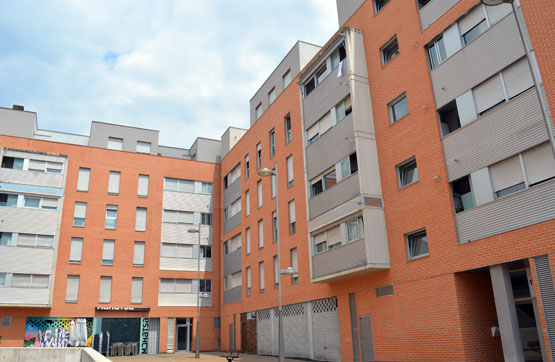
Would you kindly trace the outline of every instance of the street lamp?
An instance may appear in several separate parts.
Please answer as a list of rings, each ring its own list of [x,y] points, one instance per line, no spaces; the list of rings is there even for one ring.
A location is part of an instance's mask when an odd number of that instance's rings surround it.
[[[199,346],[199,329],[200,307],[200,251],[201,225],[199,222],[198,229],[189,229],[187,233],[198,233],[198,241],[197,264],[197,285],[198,289],[197,296],[197,308],[196,329],[195,353],[195,359],[198,359],[200,357]]]
[[[281,280],[281,276],[282,272],[288,272],[288,270],[293,268],[289,268],[283,271],[279,268],[281,267],[280,260],[280,249],[279,226],[279,214],[278,197],[277,162],[274,162],[274,171],[267,168],[264,168],[258,171],[258,175],[264,177],[269,177],[274,176],[275,178],[276,213],[277,243],[277,260],[279,273],[278,278],[278,339],[278,350],[279,362],[284,362],[284,345],[283,326],[282,311]]]
[[[540,92],[540,82],[538,76],[533,68],[533,57],[526,43],[524,35],[525,24],[519,17],[517,14],[517,6],[515,0],[480,0],[484,5],[491,6],[500,5],[504,3],[511,3],[521,39],[528,61],[529,68],[532,75],[533,80],[543,117],[553,154],[555,157],[555,140],[548,115],[547,105]]]

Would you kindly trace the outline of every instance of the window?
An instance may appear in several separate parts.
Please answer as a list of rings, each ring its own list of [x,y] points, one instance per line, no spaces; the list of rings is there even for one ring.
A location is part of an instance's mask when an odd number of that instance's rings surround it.
[[[212,213],[201,213],[201,225],[212,225]]]
[[[274,287],[277,288],[279,287],[280,277],[280,267],[277,255],[275,255],[274,257],[273,255],[274,274]]]
[[[273,157],[275,154],[275,131],[276,130],[272,129],[269,134],[270,153],[270,157]]]
[[[421,9],[431,1],[432,0],[417,0],[419,10]]]
[[[285,136],[286,144],[287,144],[291,141],[292,137],[292,131],[291,126],[292,128],[291,122],[291,118],[289,114],[286,116],[285,117]]]
[[[406,235],[407,249],[408,258],[409,260],[429,255],[427,235],[425,230],[422,230]]]
[[[262,207],[263,206],[262,191],[262,182],[260,179],[257,183],[257,188],[258,204],[258,208]]]
[[[247,267],[246,269],[247,287],[247,292],[246,290],[247,296],[249,296],[251,295],[251,267]]]
[[[440,121],[442,136],[445,136],[450,133],[461,127],[456,100],[453,100],[438,110],[438,113]]]
[[[224,255],[230,254],[237,250],[241,248],[241,235],[240,233],[227,240],[224,244]]]
[[[82,258],[82,254],[83,238],[73,237],[72,236],[70,250],[69,262],[72,263],[81,263]]]
[[[287,169],[287,173],[288,187],[291,187],[294,183],[293,161],[293,156],[291,155],[287,157],[286,161]]]
[[[237,180],[240,178],[241,168],[241,166],[239,162],[224,178],[224,186],[226,189]]]
[[[293,273],[291,281],[293,285],[294,284],[298,282],[298,264],[297,253],[297,248],[290,249],[291,266],[294,271],[297,271],[297,273],[294,274]]]
[[[261,294],[263,292],[264,292],[265,287],[264,278],[265,278],[264,273],[264,262],[262,261],[263,262],[259,262],[259,286]]]
[[[262,113],[262,104],[260,103],[256,106],[255,111],[255,119],[257,120],[261,117]]]
[[[150,154],[151,152],[151,142],[137,141],[136,146],[136,152],[139,153],[143,153]]]
[[[349,242],[360,239],[364,236],[363,227],[363,219],[360,217],[357,218],[352,220],[347,221],[346,224],[347,242]]]
[[[10,328],[11,326],[11,316],[2,316],[0,322],[0,327],[6,328]]]
[[[114,171],[110,171],[109,176],[108,194],[119,194],[120,176],[120,172]]]
[[[390,123],[392,124],[396,122],[400,119],[405,116],[409,113],[407,98],[405,92],[388,104],[390,118]]]
[[[374,6],[375,14],[376,14],[387,4],[389,0],[374,0]]]
[[[87,203],[83,202],[76,202],[75,205],[74,209],[74,213],[73,226],[82,227],[86,226],[85,225],[86,213]]]
[[[132,277],[131,294],[131,303],[134,304],[138,304],[142,303],[143,285],[143,278],[141,277]]]
[[[106,239],[103,242],[102,261],[102,265],[113,265],[114,261],[114,247],[115,241]]]
[[[10,194],[6,194],[2,193],[1,195],[0,193],[0,206],[15,207],[17,207],[18,197],[18,195]]]
[[[258,170],[261,166],[261,143],[258,143],[257,146],[257,154],[256,152],[257,158],[257,168]]]
[[[249,216],[250,214],[250,192],[248,189],[245,193],[245,212],[246,216]]]
[[[147,208],[137,207],[136,210],[136,223],[135,230],[138,231],[146,231],[147,217]]]
[[[451,183],[452,192],[455,210],[456,213],[475,207],[475,203],[472,189],[471,185],[470,176],[465,176]]]
[[[489,170],[495,197],[498,198],[526,188],[526,186],[522,169],[520,156],[516,155],[490,166],[489,165]]]
[[[100,278],[99,299],[99,303],[110,303],[111,299],[112,280],[112,276],[101,276]]]
[[[13,238],[13,234],[12,233],[2,232],[0,234],[0,246],[7,246],[14,245],[12,239]]]
[[[199,248],[200,255],[198,256],[201,258],[209,259],[212,258],[211,251],[211,246],[207,246],[201,245]]]
[[[138,189],[137,193],[138,197],[148,197],[149,179],[149,175],[139,174],[138,179]]]
[[[194,224],[194,213],[186,211],[169,210],[163,209],[163,223],[190,224]]]
[[[225,220],[227,220],[240,213],[241,209],[241,198],[239,198],[235,201],[223,211],[225,211]]]
[[[444,41],[442,36],[431,43],[427,48],[428,52],[428,56],[430,64],[430,68],[433,69],[443,62],[447,57]]]
[[[0,273],[0,286],[8,286],[7,283],[8,285],[7,278],[7,274],[5,273]]]
[[[384,286],[376,288],[376,297],[382,297],[386,296],[393,295],[393,285],[386,285],[388,286]]]
[[[331,112],[335,116],[335,120],[332,119],[331,123],[331,127],[338,123],[340,122],[348,115],[352,112],[352,104],[350,95],[349,95],[333,108]]]
[[[251,232],[250,226],[248,229],[247,227],[245,231],[246,239],[246,253],[248,256],[251,252],[251,245],[250,230]]]
[[[89,190],[90,170],[89,168],[79,168],[78,178],[77,187],[77,191],[81,191],[86,192]]]
[[[58,162],[38,160],[30,159],[28,165],[28,170],[32,171],[36,171],[50,173],[55,173],[59,174],[62,173],[63,165],[63,163]]]
[[[295,200],[291,200],[288,204],[289,208],[289,232],[290,234],[294,234],[296,231],[296,221],[295,204]]]
[[[108,137],[108,141],[107,146],[108,149],[117,150],[122,150],[123,143],[123,139],[122,138]]]
[[[1,167],[4,168],[20,170],[23,170],[24,163],[24,159],[23,158],[19,158],[4,156],[2,160],[2,164]]]
[[[47,248],[52,248],[53,246],[54,236],[50,235],[43,235],[31,234],[19,233],[17,237],[17,245],[26,247]]]
[[[173,279],[161,278],[159,286],[159,293],[192,293],[192,279]]]
[[[68,275],[67,279],[66,288],[66,293],[65,302],[73,303],[77,303],[78,301],[79,284],[80,280],[80,276],[78,275]]]
[[[275,174],[272,174],[271,179],[271,197],[274,198],[276,197],[276,178]],[[271,171],[274,171],[275,173],[275,168]]]
[[[291,83],[292,79],[291,72],[289,68],[282,77],[282,84],[284,91],[286,87]]]
[[[210,194],[212,194],[213,190],[213,186],[212,183],[206,182],[201,182],[201,193]]]
[[[171,191],[186,192],[191,193],[195,192],[195,182],[191,180],[179,179],[164,177],[164,191]],[[206,187],[203,182],[202,188],[203,192],[210,193],[212,192],[212,184],[207,183]]]
[[[193,245],[185,244],[167,243],[161,242],[160,257],[173,258],[193,258]]]
[[[134,242],[133,261],[133,266],[144,266],[145,246],[145,242],[143,241],[136,241]]]
[[[106,210],[105,228],[108,229],[116,229],[117,221],[117,213],[118,209],[117,205],[107,205]]]
[[[418,177],[417,166],[415,158],[413,158],[408,160],[397,166],[398,175],[399,187],[400,188],[407,186],[417,181],[418,181]]]
[[[221,321],[220,317],[214,317],[214,323],[213,325],[215,330],[219,330],[221,327]]]
[[[268,94],[268,103],[271,104],[275,101],[276,97],[276,93],[275,86]]]
[[[210,293],[212,292],[211,285],[211,280],[209,279],[201,279],[200,282],[200,293]]]
[[[479,36],[483,33],[488,29],[488,26],[485,18],[483,20],[471,29],[462,35],[463,45],[467,45],[468,44]]]
[[[245,158],[245,180],[248,180],[249,176],[250,167],[249,156],[250,155],[246,155]]]
[[[239,287],[242,285],[242,278],[241,271],[238,271],[238,272],[225,276],[224,281],[224,290],[229,290],[234,288]]]
[[[275,242],[277,241],[279,236],[278,231],[278,224],[277,213],[275,210],[272,214],[272,223],[273,237],[273,241]]]
[[[531,187],[551,179],[555,178],[555,162],[550,144],[546,142],[523,152],[522,157],[527,178],[528,185]]]
[[[381,50],[382,60],[382,65],[386,65],[388,63],[399,54],[399,49],[397,39],[395,34],[388,42],[382,46]]]
[[[311,198],[321,193],[326,190],[330,187],[336,184],[336,173],[335,168],[327,171],[325,175],[316,179],[316,181],[313,181],[311,185]]]
[[[348,157],[344,159],[340,162],[341,178],[342,179],[343,179],[357,172],[358,170],[357,158],[357,154],[353,153]]]
[[[263,219],[260,219],[258,222],[258,236],[259,248],[263,248],[264,246],[263,229]]]
[[[21,274],[13,273],[11,281],[11,287],[18,288],[35,288],[40,289],[49,288],[50,275],[35,274]]]

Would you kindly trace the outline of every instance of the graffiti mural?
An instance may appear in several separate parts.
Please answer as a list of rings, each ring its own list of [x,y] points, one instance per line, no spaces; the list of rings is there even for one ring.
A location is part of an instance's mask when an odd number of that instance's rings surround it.
[[[24,347],[66,347],[70,346],[70,328],[71,322],[76,320],[71,318],[49,318],[27,317],[24,339]],[[92,334],[93,324],[93,319],[91,318],[86,319],[87,338]]]

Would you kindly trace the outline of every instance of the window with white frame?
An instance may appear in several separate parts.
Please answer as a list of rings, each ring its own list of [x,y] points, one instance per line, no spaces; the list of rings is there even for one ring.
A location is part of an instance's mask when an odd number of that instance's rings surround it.
[[[286,158],[287,174],[288,187],[291,187],[294,183],[293,161],[293,155],[290,155]]]
[[[12,194],[0,193],[0,206],[11,207],[17,207],[18,201],[18,195],[14,194]]]
[[[211,285],[211,280],[209,279],[202,279],[200,280],[199,291],[201,293],[210,293],[212,292]]]
[[[151,143],[149,142],[141,141],[137,141],[136,146],[136,151],[137,153],[141,153],[150,154],[151,152]]]
[[[264,246],[264,239],[263,234],[264,236],[263,227],[263,219],[260,219],[258,222],[258,244],[259,248],[263,248]]]
[[[141,277],[132,277],[131,288],[131,303],[134,304],[141,304],[142,302],[143,288],[143,278]]]
[[[443,62],[447,57],[444,41],[443,37],[439,37],[439,38],[435,40],[430,44],[427,47],[429,63],[430,63],[430,68],[433,69]]]
[[[198,256],[201,258],[207,259],[211,259],[212,258],[211,251],[211,246],[209,246],[201,245],[199,248],[200,255]]]
[[[241,248],[241,242],[242,244],[241,237],[241,233],[240,233],[227,240],[224,244],[224,255],[228,255]]]
[[[275,129],[272,129],[269,133],[269,141],[270,153],[270,157],[273,157],[275,154]]]
[[[292,275],[292,279],[291,280],[292,284],[294,284],[298,282],[298,266],[297,247],[290,249],[290,252],[291,266],[294,271],[296,271],[296,273]]]
[[[159,284],[159,293],[193,293],[192,284],[192,279],[185,279],[161,278]]]
[[[113,265],[114,261],[115,240],[106,239],[105,238],[103,242],[102,259],[102,265]]]
[[[50,284],[50,275],[46,274],[28,274],[13,273],[11,276],[11,288],[25,288],[42,289],[49,288]]]
[[[340,44],[321,65],[317,69],[314,74],[304,85],[304,95],[305,97],[311,93],[318,85],[322,83],[333,70],[338,67],[341,62],[346,56],[346,52],[344,46],[344,44]]]
[[[135,241],[134,243],[133,258],[133,266],[144,266],[145,254],[145,242],[143,241]]]
[[[63,163],[59,162],[48,161],[29,159],[28,170],[32,171],[36,171],[50,173],[54,173],[58,174],[62,173],[63,167]]]
[[[272,191],[271,197],[274,198],[276,197],[276,180],[276,176],[277,175],[273,174],[271,176],[271,193]],[[271,171],[274,171],[275,173],[275,168]]]
[[[295,200],[291,200],[288,204],[289,214],[289,233],[293,235],[296,231],[296,219],[295,204]]]
[[[488,29],[488,22],[487,22],[483,6],[479,5],[458,22],[459,29],[463,46],[468,44],[479,36],[483,33]]]
[[[324,173],[314,178],[310,183],[311,187],[310,188],[311,198],[325,191],[339,182],[353,174],[358,172],[358,167],[357,154],[353,153],[339,162],[331,168],[327,169]]]
[[[194,185],[195,182],[191,180],[180,179],[165,177],[164,180],[164,190],[167,191],[173,191],[182,192],[193,193],[195,188]]]
[[[71,239],[70,252],[69,259],[69,263],[75,263],[79,264],[81,263],[82,255],[83,242],[83,238],[73,237]]]
[[[245,229],[246,247],[246,253],[248,256],[251,252],[251,231],[250,227],[249,227]]]
[[[116,229],[117,223],[117,218],[118,206],[116,205],[107,205],[106,208],[105,229]]]
[[[74,211],[73,226],[83,227],[85,226],[86,214],[87,204],[86,202],[82,202],[76,201],[75,204]]]
[[[259,262],[259,288],[261,293],[264,292],[265,288],[265,283],[264,266],[264,262],[262,261],[263,262]]]
[[[0,232],[0,246],[13,246],[17,245],[16,239],[18,237],[12,233],[8,232]]]
[[[276,91],[275,87],[273,88],[272,88],[268,94],[268,103],[271,104],[275,101],[276,97]]]
[[[245,215],[248,216],[250,215],[250,190],[247,190],[245,193]]]
[[[168,243],[162,242],[161,245],[160,256],[166,258],[193,258],[193,245],[187,244]]]
[[[426,231],[425,229],[423,230],[417,231],[406,235],[407,251],[408,260],[414,259],[425,256],[429,255],[428,242]]]
[[[288,69],[284,74],[282,77],[282,86],[284,90],[290,84],[292,80],[292,77],[290,69]]]
[[[257,168],[258,170],[261,166],[261,143],[258,143],[257,146],[257,150],[256,154],[257,158]]]
[[[388,63],[400,53],[397,38],[395,34],[393,37],[384,44],[380,50],[382,57],[382,65],[386,65]]]
[[[257,196],[258,208],[262,207],[263,205],[262,185],[262,181],[260,179],[257,183]]]
[[[79,285],[80,280],[80,276],[78,275],[68,275],[67,277],[66,288],[66,293],[65,302],[72,303],[77,303],[78,301]]]
[[[149,175],[139,174],[138,177],[138,189],[137,193],[138,197],[148,197],[149,181]]]
[[[292,138],[292,127],[290,114],[289,114],[284,117],[285,126],[285,136],[286,144],[290,142]]]
[[[111,301],[112,280],[112,276],[102,276],[100,277],[99,298],[99,303],[110,303]]]
[[[255,111],[255,119],[257,120],[261,117],[262,113],[262,104],[260,103],[256,106]]]
[[[334,167],[326,171],[323,176],[318,177],[311,182],[311,197],[314,197],[323,192],[337,183],[336,168]]]
[[[476,206],[473,192],[471,184],[471,179],[469,175],[456,180],[451,183],[451,188],[452,192],[455,211],[457,213],[465,210],[470,209]]]
[[[89,190],[90,170],[90,168],[79,168],[78,177],[77,187],[77,191],[81,191],[86,192]]]
[[[246,290],[247,296],[250,296],[251,294],[251,286],[252,288],[251,280],[252,276],[251,275],[251,267],[247,267],[246,269],[247,287],[247,292]]]
[[[241,198],[238,198],[237,200],[232,203],[224,210],[225,218],[226,221],[233,217],[234,216],[240,213],[241,209]]]
[[[56,210],[58,207],[58,199],[56,198],[38,197],[25,195],[23,196],[24,202],[23,206],[26,208],[36,208],[52,210]]]
[[[407,98],[405,93],[403,93],[397,97],[392,101],[388,105],[389,112],[390,118],[390,123],[392,124],[396,122],[405,116],[409,113]]]
[[[120,180],[120,172],[116,171],[110,171],[109,174],[109,178],[108,193],[111,194],[119,194]]]
[[[43,235],[22,233],[18,233],[17,236],[12,239],[12,242],[18,246],[26,247],[43,248],[53,248],[54,236],[52,235]]]
[[[318,254],[353,241],[364,238],[364,226],[362,217],[358,216],[335,225],[323,231],[320,231],[312,234],[313,249],[314,255]]]
[[[398,177],[399,187],[400,188],[407,186],[417,181],[418,181],[418,173],[416,161],[414,157],[406,161],[405,161],[397,166]]]
[[[232,274],[227,275],[224,279],[224,290],[229,290],[234,288],[241,287],[242,283],[242,278],[241,271],[239,271]]]
[[[171,210],[163,209],[163,223],[186,224],[194,224],[194,212],[185,211]]]
[[[340,178],[338,178],[338,182],[347,177],[357,172],[358,170],[357,155],[358,154],[354,153],[339,162],[340,168],[339,166],[340,173]]]
[[[376,14],[390,1],[388,0],[374,0],[374,6],[375,14]]]
[[[19,170],[23,170],[24,168],[24,158],[20,158],[7,156],[3,156],[2,161],[1,167],[3,168]]]
[[[226,189],[237,180],[240,178],[241,174],[241,166],[239,162],[224,178],[224,188]]]
[[[363,223],[362,219],[363,218],[359,217],[358,218],[350,220],[345,223],[346,227],[346,232],[347,242],[349,242],[360,239],[364,236]]]
[[[201,218],[201,225],[212,225],[212,213],[202,213],[200,214]]]
[[[274,242],[278,241],[279,236],[278,225],[277,212],[275,211],[273,211],[272,216],[272,224],[273,236],[273,240]]]
[[[140,207],[136,207],[136,223],[135,230],[138,231],[146,231],[147,221],[147,208]]]
[[[277,255],[275,255],[274,257],[273,255],[274,274],[274,288],[278,288],[279,287],[280,277],[280,267]]]
[[[249,154],[245,155],[245,179],[246,181],[249,177],[250,168],[249,155],[247,155]]]
[[[123,144],[123,139],[121,138],[112,137],[108,137],[107,147],[108,149],[117,150],[122,150]]]

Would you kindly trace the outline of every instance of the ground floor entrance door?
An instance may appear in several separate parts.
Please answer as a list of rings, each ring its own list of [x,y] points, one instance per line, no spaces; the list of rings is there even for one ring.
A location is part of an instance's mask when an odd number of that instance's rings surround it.
[[[177,318],[177,322],[176,326],[177,332],[177,351],[184,351],[191,352],[192,332],[192,318]]]

